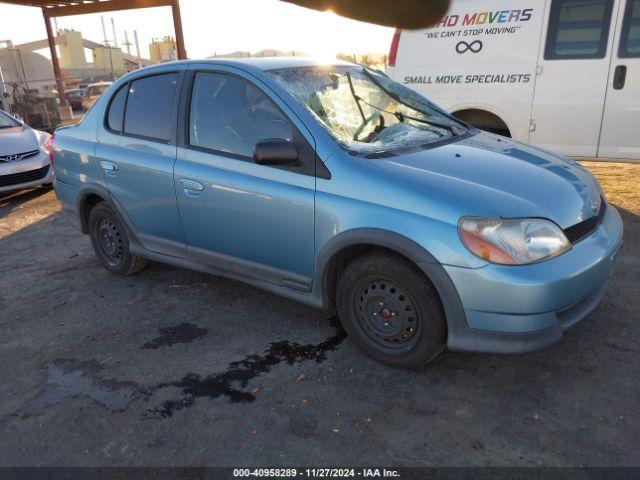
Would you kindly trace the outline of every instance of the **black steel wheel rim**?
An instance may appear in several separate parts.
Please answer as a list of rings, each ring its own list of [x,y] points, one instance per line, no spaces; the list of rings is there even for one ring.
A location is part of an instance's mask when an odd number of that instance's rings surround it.
[[[118,227],[111,218],[103,217],[97,222],[96,237],[99,249],[109,265],[114,267],[120,264],[124,258],[124,238]]]
[[[416,308],[412,299],[405,289],[390,281],[381,279],[376,279],[365,282],[356,297],[356,310],[361,327],[368,339],[380,348],[395,350],[401,349],[406,350],[414,346],[418,339],[419,322]]]

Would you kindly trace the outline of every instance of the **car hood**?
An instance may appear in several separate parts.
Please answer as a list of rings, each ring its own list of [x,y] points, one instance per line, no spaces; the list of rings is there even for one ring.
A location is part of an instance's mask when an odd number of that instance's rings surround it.
[[[574,161],[513,140],[482,132],[462,140],[432,149],[385,159],[386,166],[396,172],[402,171],[409,184],[417,182],[425,189],[435,186],[434,195],[442,196],[443,202],[453,200],[460,215],[498,216],[514,218],[523,217],[535,217],[548,218],[564,229],[595,215],[600,207],[601,190],[593,176]]]
[[[22,126],[4,129],[0,129],[0,156],[22,153],[37,150],[40,146],[40,137],[38,132],[29,127],[22,125]]]

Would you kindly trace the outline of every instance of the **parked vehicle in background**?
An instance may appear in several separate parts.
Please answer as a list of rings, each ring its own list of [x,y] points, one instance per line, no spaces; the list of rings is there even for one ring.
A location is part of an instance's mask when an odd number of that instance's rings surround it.
[[[89,109],[106,89],[113,83],[111,82],[99,82],[97,83],[89,84],[84,92],[84,97],[82,101],[82,107],[85,111]]]
[[[574,161],[466,125],[414,91],[396,83],[380,72],[343,62],[321,66],[308,59],[285,57],[174,63],[136,70],[116,82],[77,125],[58,128],[54,142],[56,193],[65,211],[90,239],[98,259],[112,274],[129,275],[142,269],[148,259],[235,278],[301,302],[337,313],[354,342],[376,359],[394,365],[414,366],[427,363],[445,348],[491,352],[522,352],[546,346],[560,339],[562,331],[586,316],[602,299],[622,235],[621,216],[607,203],[595,178]]]
[[[51,149],[50,140],[51,136],[45,132],[35,130],[0,109],[0,192],[14,190],[52,183],[54,178],[50,160]]]
[[[81,89],[70,89],[65,91],[65,97],[68,103],[72,108],[74,110],[81,110],[83,107],[83,103],[85,91]]]
[[[640,0],[496,0],[481,2],[474,0],[453,0],[448,14],[436,27],[425,30],[396,32],[390,53],[389,74],[395,80],[424,94],[456,116],[477,127],[506,135],[570,156],[630,159],[640,159]]]

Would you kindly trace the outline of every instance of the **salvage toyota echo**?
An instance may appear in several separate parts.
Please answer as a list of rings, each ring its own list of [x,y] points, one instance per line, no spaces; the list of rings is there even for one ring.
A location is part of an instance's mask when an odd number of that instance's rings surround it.
[[[188,61],[143,68],[121,78],[101,96],[79,124],[58,129],[53,142],[56,193],[67,213],[90,239],[99,261],[112,273],[125,276],[140,271],[148,259],[233,278],[312,306],[337,312],[352,341],[375,359],[392,365],[415,366],[426,364],[444,349],[505,353],[524,352],[544,347],[560,339],[562,332],[592,311],[603,297],[622,236],[622,220],[590,173],[570,159],[468,126],[415,92],[368,68],[344,62],[322,65],[300,58]]]

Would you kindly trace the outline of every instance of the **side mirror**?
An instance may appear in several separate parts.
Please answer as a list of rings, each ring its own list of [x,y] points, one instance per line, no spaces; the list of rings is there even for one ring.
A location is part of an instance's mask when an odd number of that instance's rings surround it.
[[[255,145],[253,154],[255,162],[259,164],[279,166],[292,164],[297,162],[299,158],[298,148],[289,140],[277,138],[278,139],[267,139],[258,141]]]

